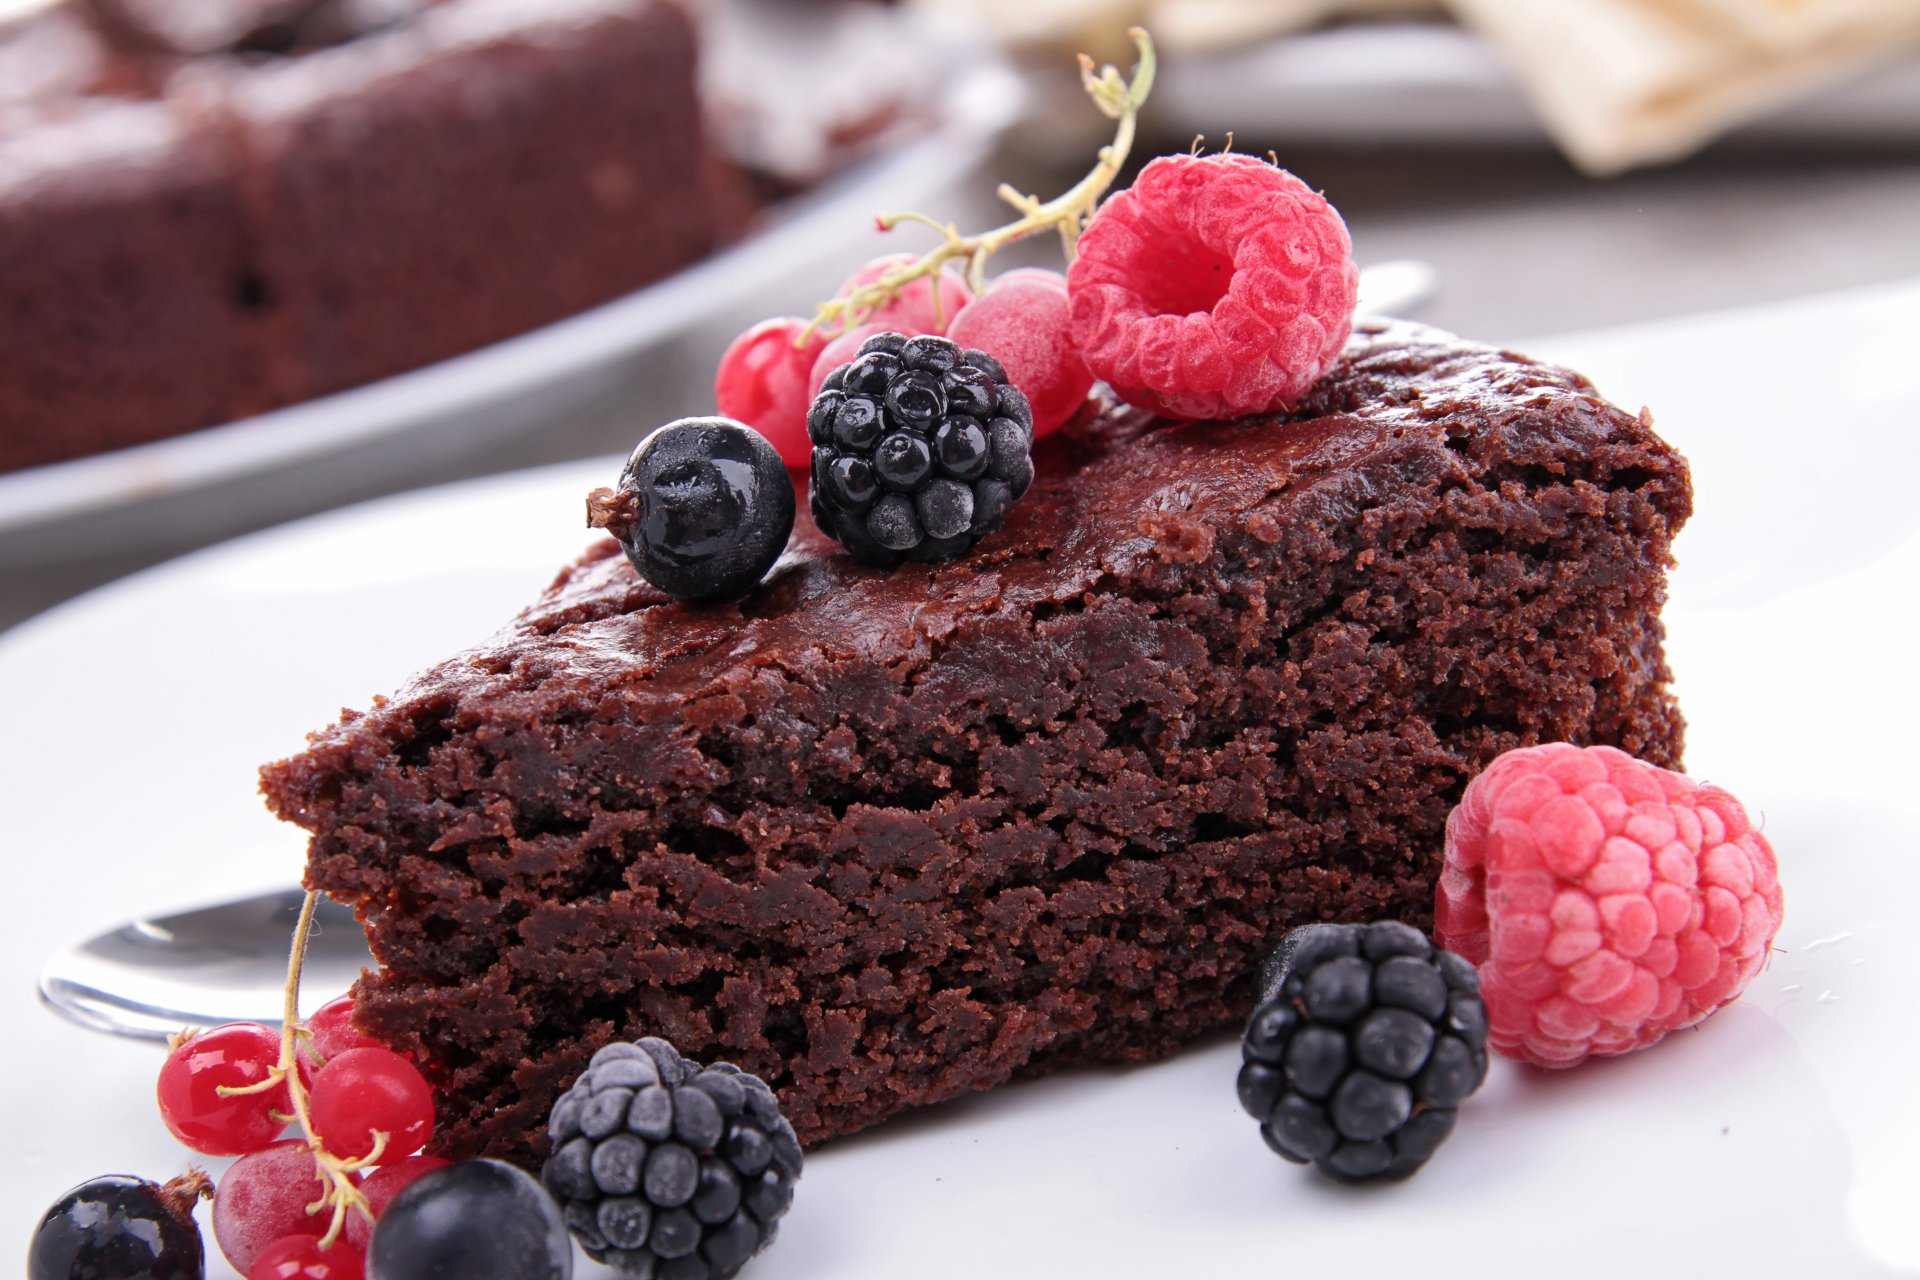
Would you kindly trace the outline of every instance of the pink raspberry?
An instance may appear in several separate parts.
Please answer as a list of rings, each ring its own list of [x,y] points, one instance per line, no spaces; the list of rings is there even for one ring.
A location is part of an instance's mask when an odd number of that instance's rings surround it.
[[[1294,404],[1332,366],[1350,332],[1358,279],[1346,226],[1331,205],[1292,174],[1248,155],[1164,156],[1147,164],[1131,188],[1108,199],[1088,224],[1069,274],[1074,338],[1091,370],[1128,402],[1182,419],[1221,419],[1268,412]]]
[[[1506,752],[1472,782],[1448,820],[1436,912],[1436,940],[1479,966],[1490,1023],[1489,1043],[1502,1053],[1545,1067],[1573,1067],[1591,1056],[1611,1056],[1650,1046],[1672,1031],[1696,1024],[1737,997],[1765,961],[1783,913],[1774,851],[1733,795],[1609,748],[1560,743]]]

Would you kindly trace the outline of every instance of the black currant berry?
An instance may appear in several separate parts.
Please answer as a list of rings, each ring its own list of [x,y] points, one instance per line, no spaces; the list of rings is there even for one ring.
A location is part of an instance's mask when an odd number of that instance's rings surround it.
[[[192,1215],[195,1199],[212,1193],[212,1183],[196,1171],[161,1186],[130,1176],[97,1177],[67,1192],[45,1213],[29,1245],[27,1280],[203,1280],[205,1273],[203,1242]]]
[[[573,1268],[573,1247],[559,1207],[538,1181],[510,1164],[484,1158],[458,1163],[424,1174],[394,1197],[377,1219],[367,1247],[368,1280],[425,1280],[430,1277],[466,1280],[570,1280]]]
[[[744,594],[760,581],[786,547],[796,510],[792,484],[780,455],[762,435],[727,417],[681,419],[652,432],[635,450],[624,469],[617,490],[597,490],[588,497],[589,524],[613,533],[642,577],[669,594],[688,601],[722,600]]]

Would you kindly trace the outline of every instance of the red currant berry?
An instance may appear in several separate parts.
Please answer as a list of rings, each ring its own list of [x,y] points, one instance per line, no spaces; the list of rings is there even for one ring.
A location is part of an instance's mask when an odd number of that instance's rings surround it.
[[[286,1140],[240,1158],[218,1182],[212,1212],[214,1235],[221,1249],[236,1270],[245,1275],[268,1245],[281,1238],[294,1235],[320,1237],[331,1223],[329,1212],[308,1213],[308,1207],[321,1200],[327,1189],[312,1152],[302,1140]]]
[[[809,464],[811,445],[804,425],[811,398],[807,379],[825,340],[811,335],[801,347],[794,343],[808,322],[799,318],[782,317],[759,322],[737,337],[722,356],[716,373],[715,400],[719,413],[753,427],[771,442],[789,468],[804,468]]]
[[[989,291],[1015,283],[1042,283],[1050,285],[1064,292],[1068,287],[1067,278],[1063,273],[1043,268],[1026,267],[1012,269],[996,275],[987,287]]]
[[[376,1131],[388,1135],[381,1159],[396,1159],[419,1150],[430,1135],[435,1114],[430,1087],[410,1061],[386,1048],[353,1048],[328,1061],[315,1077],[309,1104],[314,1130],[332,1154],[349,1158],[360,1158],[374,1151]]]
[[[306,1021],[311,1035],[311,1047],[323,1063],[350,1049],[370,1047],[385,1048],[380,1042],[358,1031],[352,1024],[354,1001],[352,995],[343,995],[325,1004]]]
[[[860,323],[878,324],[882,329],[914,335],[944,333],[948,323],[973,297],[962,277],[951,268],[943,267],[938,273],[940,285],[937,303],[934,296],[933,277],[921,277],[909,283],[870,313],[853,317]],[[891,270],[916,260],[912,254],[892,254],[873,259],[848,279],[839,290],[840,296],[846,296],[858,287],[874,282]]]
[[[249,1087],[267,1079],[279,1063],[281,1036],[255,1023],[232,1023],[192,1035],[171,1051],[159,1074],[156,1091],[160,1114],[169,1131],[188,1148],[205,1155],[236,1155],[259,1150],[277,1137],[287,1124],[272,1113],[289,1114],[291,1103],[284,1083],[257,1093],[221,1096],[220,1087]]]
[[[366,1177],[360,1188],[376,1221],[389,1202],[404,1188],[423,1175],[448,1165],[449,1161],[436,1156],[421,1154],[383,1165]],[[349,1243],[363,1251],[371,1234],[372,1224],[367,1217],[354,1209],[346,1217],[345,1236]]]
[[[315,1236],[295,1235],[275,1240],[262,1250],[246,1273],[249,1280],[364,1280],[364,1266],[358,1249],[341,1240],[324,1249]]]
[[[1071,332],[1071,307],[1065,287],[1047,278],[1051,273],[1022,271],[1007,274],[957,315],[947,335],[960,347],[980,349],[1000,361],[1011,383],[1025,393],[1033,410],[1033,425],[1036,438],[1057,428],[1073,416],[1085,402],[1095,379],[1075,347]]]

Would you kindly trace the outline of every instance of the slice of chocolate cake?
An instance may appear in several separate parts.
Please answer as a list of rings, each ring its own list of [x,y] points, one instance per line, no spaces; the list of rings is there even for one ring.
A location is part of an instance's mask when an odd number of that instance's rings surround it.
[[[1043,442],[1035,489],[970,559],[883,573],[862,567],[805,529],[761,588],[735,606],[676,605],[642,582],[609,539],[591,550],[503,633],[313,739],[306,753],[264,771],[270,804],[314,833],[308,882],[360,910],[383,968],[358,986],[363,1026],[413,1055],[442,1090],[439,1150],[523,1157],[538,1147],[548,1106],[597,1046],[617,1036],[664,1035],[695,1060],[731,1059],[768,1078],[806,1141],[848,1133],[896,1112],[1069,1064],[1149,1059],[1244,1017],[1256,960],[1293,925],[1321,919],[1429,921],[1446,813],[1474,772],[1502,749],[1548,740],[1614,744],[1657,764],[1678,766],[1682,726],[1668,690],[1659,617],[1671,538],[1691,508],[1686,463],[1640,420],[1606,403],[1577,375],[1409,326],[1362,325],[1341,364],[1294,414],[1266,421],[1176,426],[1115,410]]]

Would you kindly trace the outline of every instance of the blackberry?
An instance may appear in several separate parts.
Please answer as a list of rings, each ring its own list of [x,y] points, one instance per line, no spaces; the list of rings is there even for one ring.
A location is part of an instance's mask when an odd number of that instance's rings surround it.
[[[691,602],[735,598],[752,589],[779,557],[791,533],[795,508],[792,481],[778,452],[759,432],[729,418],[704,417],[677,420],[652,432],[634,449],[615,490],[599,489],[588,495],[588,523],[613,533],[642,577],[666,593]]]
[[[810,503],[815,524],[861,562],[888,569],[908,560],[941,561],[959,557],[1001,526],[1010,508],[1032,483],[1033,417],[1028,402],[993,358],[934,335],[911,337],[889,332],[867,338],[852,361],[832,371],[809,411],[807,426],[812,445]]]
[[[548,1124],[553,1151],[543,1166],[542,1181],[563,1206],[567,1226],[592,1258],[636,1275],[718,1280],[735,1275],[748,1259],[772,1242],[792,1197],[803,1159],[794,1131],[765,1082],[726,1062],[703,1067],[683,1059],[667,1041],[649,1037],[635,1043],[612,1043],[595,1054],[588,1069],[553,1106]]]
[[[1262,1136],[1275,1152],[1294,1163],[1313,1163],[1338,1180],[1353,1182],[1406,1177],[1420,1168],[1451,1132],[1459,1103],[1477,1089],[1487,1075],[1487,1019],[1474,967],[1458,955],[1435,947],[1416,928],[1383,920],[1368,925],[1310,925],[1291,932],[1262,967],[1259,998],[1243,1037],[1238,1093],[1243,1107],[1262,1124]]]

